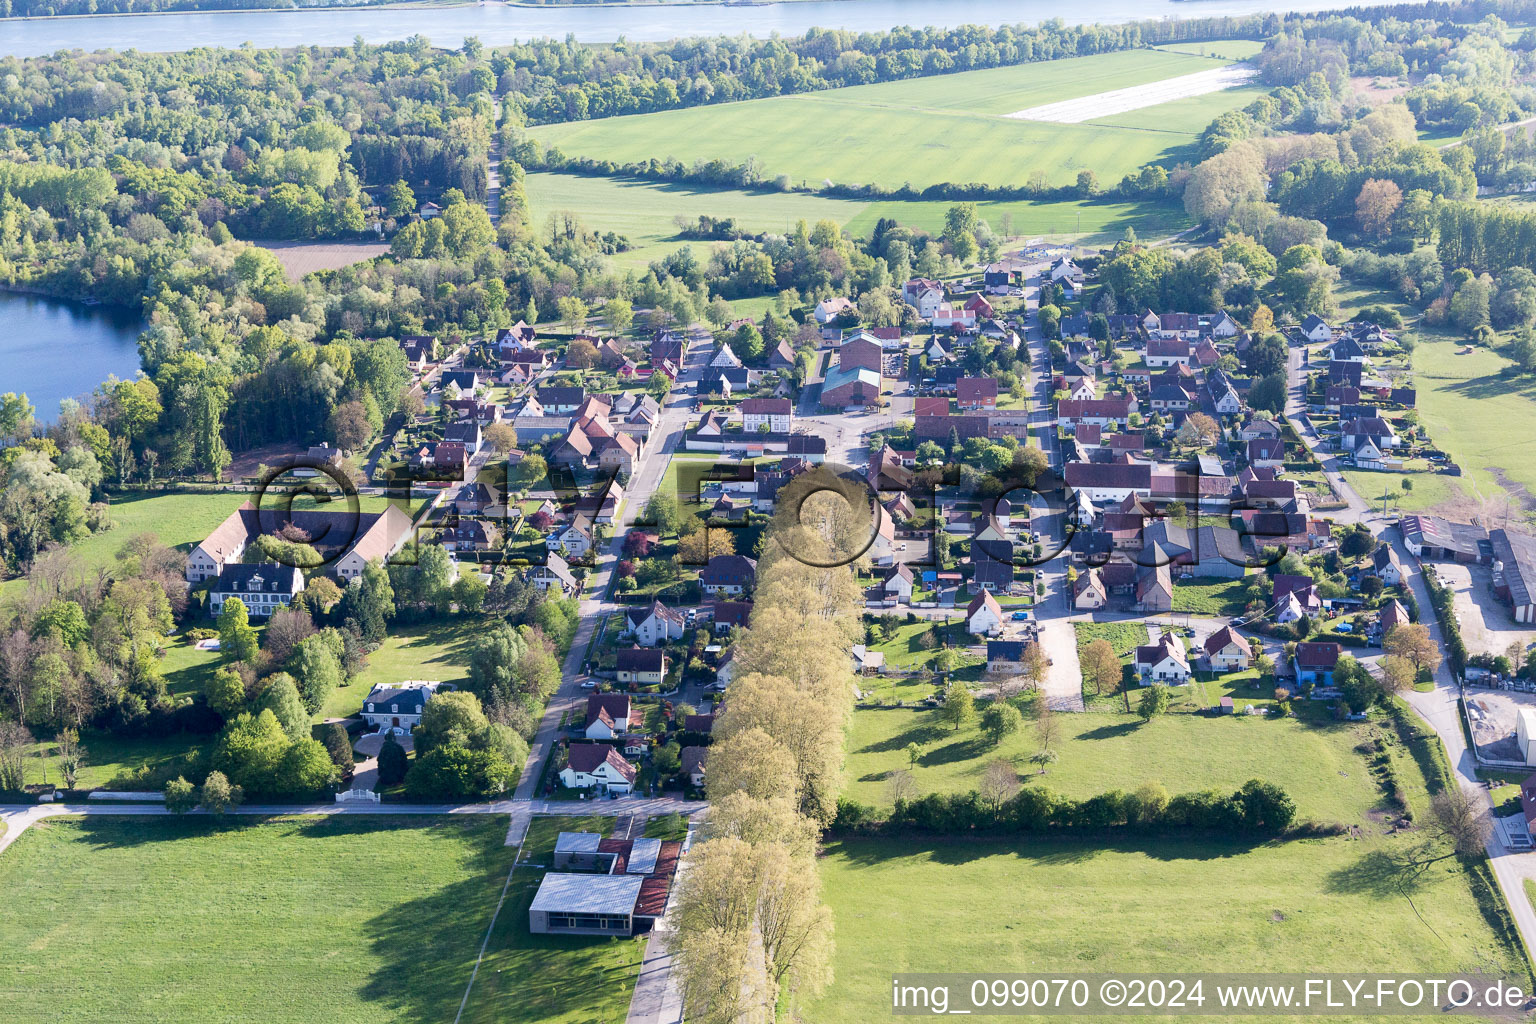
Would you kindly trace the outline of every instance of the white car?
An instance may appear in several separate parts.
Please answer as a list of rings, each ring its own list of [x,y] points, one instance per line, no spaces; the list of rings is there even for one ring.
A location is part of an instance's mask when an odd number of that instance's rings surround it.
[[[595,679],[587,679],[580,683],[580,688],[585,689],[594,689],[597,684]]]

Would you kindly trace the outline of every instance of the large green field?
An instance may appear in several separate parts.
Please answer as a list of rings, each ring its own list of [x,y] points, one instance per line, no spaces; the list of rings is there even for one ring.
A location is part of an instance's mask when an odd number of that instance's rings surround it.
[[[1078,799],[1116,788],[1132,791],[1147,780],[1161,782],[1170,793],[1209,789],[1234,790],[1249,778],[1260,777],[1283,786],[1297,803],[1299,817],[1358,824],[1379,807],[1381,796],[1363,757],[1352,750],[1374,726],[1309,719],[1268,719],[1255,716],[1212,717],[1188,713],[1166,714],[1144,724],[1136,715],[1108,712],[1055,715],[1062,735],[1053,748],[1059,757],[1044,770],[1030,760],[1040,747],[1031,724],[995,746],[976,724],[956,730],[940,721],[936,709],[860,709],[855,713],[848,748],[846,794],[862,802],[889,807],[885,778],[889,771],[910,769],[906,746],[916,741],[922,752],[911,770],[918,793],[962,791],[977,788],[989,762],[1007,758],[1030,784]]]
[[[892,972],[1100,973],[1326,971],[1400,973],[1439,971],[1490,972],[1529,989],[1521,958],[1485,918],[1472,892],[1484,881],[1442,861],[1400,890],[1392,860],[1418,841],[1418,836],[1400,835],[1299,841],[1251,846],[1203,838],[1118,842],[1104,837],[998,840],[848,840],[832,843],[820,862],[825,893],[837,928],[834,986],[805,1010],[804,1019],[819,1024],[880,1019],[890,1013]]]
[[[830,844],[819,865],[837,929],[836,986],[804,1014],[808,1021],[866,1020],[889,1008],[891,972],[1260,972],[1325,967],[1338,972],[1463,971],[1499,975],[1529,990],[1529,969],[1485,862],[1466,868],[1451,857],[1419,871],[1411,865],[1430,838],[1419,824],[1399,829],[1357,744],[1368,738],[1381,743],[1417,823],[1425,819],[1431,782],[1448,772],[1434,736],[1405,743],[1389,723],[1349,724],[1321,720],[1222,718],[1170,713],[1143,725],[1132,716],[1086,713],[1057,716],[1065,728],[1046,777],[1028,781],[1078,798],[1158,778],[1172,792],[1234,786],[1253,775],[1280,783],[1296,800],[1299,817],[1339,822],[1350,829],[1337,837],[1249,843],[1207,836],[1139,837],[1104,834],[978,838],[847,838]],[[973,731],[951,734],[925,712],[859,711],[853,726],[850,773],[907,765],[901,752],[913,730],[927,730],[925,759],[914,771],[920,791],[972,788],[985,761],[1000,752],[1018,762],[1035,748],[1031,737],[1014,737],[996,752]],[[870,784],[860,779],[849,787],[856,796]]]
[[[350,817],[298,819],[112,818],[54,819],[35,826],[0,858],[0,888],[17,899],[0,919],[0,992],[6,993],[6,1021],[231,1022],[442,1024],[454,1020],[518,849],[505,846],[506,817]],[[541,872],[518,868],[463,1016],[465,1022],[577,1022],[622,1020],[644,940],[537,937],[528,934],[526,909]]]
[[[1037,170],[1059,185],[1071,182],[1081,169],[1093,170],[1106,185],[1149,162],[1188,159],[1197,134],[1220,112],[1247,104],[1261,90],[1242,88],[1162,104],[1107,118],[1105,123],[1063,124],[1007,119],[1004,115],[1033,106],[1146,84],[1221,66],[1229,61],[1193,53],[1145,49],[656,113],[537,127],[529,133],[544,145],[566,153],[625,162],[671,157],[687,162],[719,158],[736,164],[754,155],[769,176],[788,175],[793,182],[875,183],[895,187],[907,181],[919,187],[941,181],[1022,184]]]
[[[642,267],[682,245],[692,245],[701,256],[717,243],[683,240],[678,234],[677,217],[694,220],[700,215],[735,218],[742,227],[753,232],[787,232],[799,221],[832,220],[860,238],[868,235],[882,216],[933,234],[940,233],[949,203],[933,201],[860,201],[803,193],[778,193],[704,188],[683,184],[550,173],[529,173],[524,184],[535,222],[542,225],[553,212],[572,212],[589,228],[625,234],[634,247],[612,258],[621,267]],[[1187,228],[1190,218],[1175,204],[1066,200],[1062,201],[990,201],[977,203],[980,218],[1001,234],[1006,223],[1014,236],[1070,235],[1114,241],[1130,226],[1143,238]]]
[[[516,849],[503,846],[506,824],[502,818],[351,819],[234,819],[221,827],[208,819],[85,819],[53,820],[33,827],[0,860],[0,887],[15,898],[0,922],[0,991],[6,992],[6,1018],[19,1023],[70,1019],[120,1022],[207,1021],[363,1022],[452,1020]]]
[[[1415,343],[1412,359],[1419,415],[1431,439],[1461,466],[1465,474],[1459,478],[1426,472],[1412,472],[1413,491],[1402,492],[1402,474],[1363,471],[1344,474],[1366,500],[1378,499],[1388,486],[1401,494],[1395,504],[1407,512],[1434,509],[1465,518],[1472,515],[1503,516],[1510,493],[1524,489],[1536,495],[1536,467],[1526,455],[1526,439],[1536,436],[1536,380],[1529,376],[1501,376],[1511,364],[1502,351],[1508,337],[1500,337],[1493,348],[1477,347],[1465,353],[1466,342],[1452,330],[1414,323],[1418,310],[1404,304],[1395,294],[1355,284],[1337,290],[1342,312],[1348,317],[1369,304],[1384,303],[1396,307],[1411,322],[1406,331]],[[1518,515],[1520,503],[1512,498],[1508,509]]]

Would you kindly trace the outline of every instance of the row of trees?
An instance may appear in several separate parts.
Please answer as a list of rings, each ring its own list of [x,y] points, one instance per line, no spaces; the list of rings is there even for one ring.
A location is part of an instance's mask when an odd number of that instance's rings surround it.
[[[782,495],[759,562],[756,598],[749,626],[733,647],[737,672],[716,725],[708,763],[709,815],[705,841],[695,846],[678,889],[673,948],[687,1018],[707,1024],[772,1020],[785,986],[796,996],[812,997],[830,983],[831,917],[821,900],[814,857],[817,835],[834,818],[844,756],[844,731],[852,711],[846,650],[860,635],[861,598],[853,572],[835,556],[856,553],[868,533],[869,511],[862,488],[846,487],[829,473],[818,471],[796,478]]]
[[[1231,835],[1269,836],[1284,833],[1295,820],[1295,804],[1280,786],[1254,778],[1231,794],[1207,791],[1169,795],[1162,785],[1151,781],[1131,793],[1115,790],[1080,800],[1062,796],[1040,787],[1017,789],[1010,797],[999,787],[953,794],[929,794],[915,799],[898,801],[885,825],[890,828],[948,835],[982,832],[1039,832],[1059,830],[1117,829],[1152,832],[1187,830],[1219,832]],[[844,807],[845,817],[851,823],[867,817],[856,808]]]

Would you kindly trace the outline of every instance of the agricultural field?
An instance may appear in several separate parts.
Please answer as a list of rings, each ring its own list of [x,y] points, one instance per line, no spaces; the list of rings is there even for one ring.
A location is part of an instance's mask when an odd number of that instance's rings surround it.
[[[1351,470],[1344,475],[1365,500],[1379,499],[1385,488],[1400,494],[1393,504],[1405,511],[1435,511],[1465,517],[1478,514],[1502,517],[1506,511],[1536,513],[1536,468],[1526,456],[1522,439],[1536,435],[1536,381],[1528,376],[1503,377],[1502,371],[1512,364],[1500,351],[1506,339],[1501,337],[1492,348],[1477,347],[1464,352],[1466,341],[1451,330],[1418,324],[1418,310],[1404,304],[1394,293],[1354,284],[1337,289],[1343,317],[1351,317],[1364,306],[1380,303],[1396,308],[1408,323],[1404,330],[1416,344],[1411,358],[1420,419],[1432,441],[1462,467],[1464,475],[1458,478],[1432,472],[1395,473]],[[1401,487],[1405,476],[1413,481],[1411,491]]]
[[[187,819],[54,819],[32,827],[0,860],[0,888],[27,895],[0,918],[0,944],[9,952],[0,965],[0,989],[7,993],[7,1019],[22,1024],[60,1019],[61,1006],[75,1019],[135,1022],[248,1019],[255,1005],[264,1019],[331,1024],[453,1020],[517,849],[505,846],[506,819],[495,815],[443,818]],[[543,1019],[568,1020],[598,991],[617,987],[603,959],[574,944],[547,952],[544,973],[523,980],[558,979],[555,1012]],[[496,1020],[528,1020],[521,999],[495,999]],[[379,886],[381,867],[409,884]]]
[[[1435,337],[1425,330],[1415,331],[1417,343],[1413,357],[1420,415],[1432,439],[1452,456],[1468,475],[1457,481],[1432,477],[1464,489],[1476,501],[1491,500],[1498,513],[1504,512],[1504,496],[1512,492],[1536,491],[1536,467],[1528,456],[1528,439],[1536,435],[1536,381],[1529,377],[1502,377],[1499,372],[1511,364],[1500,352],[1483,348],[1459,355],[1463,342]],[[1415,480],[1415,494],[1421,486],[1421,478]]]
[[[389,244],[381,242],[286,241],[263,241],[255,243],[271,251],[277,258],[290,282],[295,282],[310,273],[339,269],[374,258],[389,251]]]
[[[1031,761],[1040,747],[1031,723],[996,747],[976,723],[957,730],[941,721],[937,709],[858,709],[849,735],[846,795],[867,804],[889,807],[885,778],[889,771],[911,770],[918,793],[967,791],[978,786],[989,761],[1007,758],[1030,784],[1080,799],[1114,788],[1130,791],[1147,781],[1161,782],[1170,793],[1209,789],[1234,790],[1249,778],[1260,777],[1283,786],[1297,803],[1298,817],[1359,824],[1381,805],[1381,793],[1363,758],[1352,749],[1369,730],[1358,723],[1337,723],[1318,717],[1274,719],[1244,716],[1211,717],[1187,712],[1168,713],[1146,722],[1121,710],[1055,715],[1062,737],[1053,745],[1059,759],[1043,767]],[[917,742],[921,752],[915,765],[910,764],[906,747]]]
[[[1054,124],[1006,119],[1004,115],[1046,103],[1148,84],[1220,66],[1230,61],[1193,54],[1144,49],[712,106],[533,128],[529,134],[549,149],[624,162],[672,156],[686,163],[717,158],[735,163],[754,155],[768,176],[787,175],[792,182],[876,183],[892,187],[908,182],[919,187],[941,181],[1022,184],[1037,170],[1055,184],[1069,184],[1080,170],[1091,169],[1106,185],[1152,161],[1176,162],[1189,156],[1194,139],[1216,114],[1248,104],[1259,91],[1247,86],[1119,115],[1140,122],[1130,127],[1095,124]]]
[[[979,965],[1006,965],[1004,972],[1244,972],[1279,964],[1327,964],[1330,971],[1460,971],[1496,973],[1525,988],[1528,971],[1519,950],[1488,922],[1483,905],[1498,919],[1508,915],[1486,878],[1445,861],[1419,876],[1406,892],[1398,887],[1397,859],[1419,840],[1412,834],[1250,844],[1211,839],[1106,840],[1103,836],[956,841],[951,839],[848,839],[830,844],[819,866],[837,930],[834,988],[806,1008],[806,1020],[870,1020],[889,1012],[891,972],[977,971]]]
[[[1263,964],[1317,962],[1342,971],[1448,970],[1494,973],[1526,988],[1530,972],[1486,868],[1444,859],[1422,873],[1405,869],[1427,837],[1417,828],[1393,829],[1384,790],[1355,744],[1386,738],[1389,763],[1417,821],[1425,816],[1431,785],[1448,771],[1433,736],[1407,745],[1387,723],[1339,723],[1304,710],[1302,720],[1167,714],[1144,724],[1132,716],[1097,713],[1062,715],[1063,739],[1045,777],[1025,780],[1078,798],[1158,778],[1170,791],[1235,787],[1248,777],[1262,777],[1283,786],[1297,803],[1298,817],[1346,824],[1349,835],[1253,844],[1209,837],[1034,836],[963,841],[927,837],[848,838],[829,844],[820,868],[838,931],[835,989],[808,1008],[808,1020],[863,1019],[888,1002],[891,971],[963,971],[998,962],[1020,971],[1250,971]],[[973,787],[991,753],[985,740],[962,729],[955,739],[925,711],[859,712],[855,717],[850,774],[853,794],[871,800],[860,772],[907,766],[902,750],[914,732],[926,732],[934,744],[914,772],[920,792]],[[1025,768],[1031,741],[1020,735],[1005,741],[1000,752]],[[1083,920],[1114,921],[1114,928],[1083,929]]]
[[[782,193],[704,188],[685,184],[538,172],[527,174],[525,185],[535,224],[542,225],[552,213],[573,211],[588,228],[624,234],[635,247],[610,258],[617,267],[641,268],[682,246],[691,245],[701,256],[720,243],[680,239],[677,217],[695,220],[700,215],[732,217],[747,231],[785,232],[794,228],[796,221],[832,220],[857,237],[867,237],[882,216],[933,234],[941,232],[948,202],[886,200],[869,202],[803,193]],[[1144,238],[1184,229],[1190,221],[1178,204],[1068,200],[1060,201],[978,202],[979,217],[1000,234],[1006,226],[1013,236],[1070,235],[1089,241],[1115,241],[1130,227]],[[764,299],[743,299],[735,304],[743,315],[760,314]]]

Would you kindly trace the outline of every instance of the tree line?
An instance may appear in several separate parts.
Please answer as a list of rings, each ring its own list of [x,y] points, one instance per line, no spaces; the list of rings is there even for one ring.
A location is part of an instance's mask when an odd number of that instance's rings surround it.
[[[672,947],[687,1019],[712,1024],[773,1020],[782,997],[810,998],[831,981],[832,921],[821,899],[815,856],[817,836],[834,819],[843,766],[845,730],[852,712],[847,649],[860,637],[862,601],[851,567],[837,562],[858,552],[872,525],[863,491],[818,470],[790,483],[766,532],[750,623],[733,647],[737,674],[726,692],[705,767],[710,806],[702,842],[695,845],[677,889]]]

